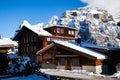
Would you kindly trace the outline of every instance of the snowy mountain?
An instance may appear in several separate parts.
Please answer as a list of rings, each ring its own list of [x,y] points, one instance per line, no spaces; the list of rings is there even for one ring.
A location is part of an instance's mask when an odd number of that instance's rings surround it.
[[[71,27],[76,28],[79,30],[79,35],[81,35],[83,41],[87,41],[98,45],[101,46],[107,46],[116,47],[120,47],[120,26],[117,26],[117,22],[120,21],[120,15],[116,18],[113,17],[108,11],[103,9],[97,8],[83,7],[85,8],[78,8],[75,10],[66,10],[60,17],[54,16],[50,19],[49,23],[44,26],[45,27],[46,27],[54,25],[67,26]]]

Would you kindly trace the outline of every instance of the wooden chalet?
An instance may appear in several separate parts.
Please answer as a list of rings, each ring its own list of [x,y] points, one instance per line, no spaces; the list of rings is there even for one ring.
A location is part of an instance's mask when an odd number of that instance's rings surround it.
[[[18,46],[19,44],[18,51],[19,55],[25,56],[29,56],[32,60],[35,60],[36,59],[35,55],[36,57],[35,53],[39,50],[46,46],[47,44],[47,37],[51,36],[51,34],[41,28],[37,30],[33,25],[32,27],[30,26],[31,27],[23,26],[17,33],[14,38],[14,40],[18,41]]]
[[[78,69],[92,71],[96,73],[105,73],[109,71],[110,69],[111,73],[119,71],[120,71],[120,52],[119,48],[117,49],[107,49],[85,46],[86,48],[78,46],[78,45],[71,43],[72,40],[75,40],[75,38],[77,34],[77,30],[73,28],[68,27],[56,26],[52,26],[44,28],[40,28],[40,26],[38,25],[32,25],[25,21],[17,32],[14,38],[14,40],[18,41],[18,46],[19,44],[18,51],[19,55],[25,56],[29,56],[32,60],[37,60],[35,61],[40,62],[43,68],[61,68],[69,70],[72,69]],[[91,49],[93,50],[90,50]],[[114,65],[116,66],[113,66]],[[116,70],[113,70],[114,69]]]
[[[14,38],[14,40],[18,41],[19,46],[18,49],[19,54],[25,56],[25,55],[30,57],[32,60],[36,60],[39,61],[39,57],[36,57],[36,52],[45,47],[53,40],[74,40],[75,38],[75,34],[77,30],[75,29],[70,28],[66,27],[60,27],[60,25],[57,29],[57,26],[53,26],[49,27],[43,29],[42,27],[41,29],[39,25],[32,25],[30,24],[26,21],[24,21],[22,25],[21,26],[21,27],[17,32]],[[66,34],[67,31],[67,36]]]
[[[14,42],[11,40],[7,38],[3,38],[1,39],[0,40],[0,73],[5,70],[8,69],[8,54],[7,54],[9,50],[13,48],[14,46]]]
[[[75,40],[75,38],[78,32],[78,30],[74,28],[69,27],[57,26],[51,26],[43,29],[45,30],[52,34],[53,35],[51,39],[54,40],[58,39],[59,40]]]
[[[97,73],[101,73],[105,70],[102,69],[106,69],[105,65],[103,65],[103,61],[108,58],[107,56],[98,52],[92,51],[94,50],[89,50],[89,49],[78,46],[76,43],[74,44],[70,42],[66,41],[54,41],[54,42],[50,44],[44,48],[40,50],[35,54],[40,55],[40,61],[43,69],[44,68],[51,68],[64,69],[68,70],[75,69],[86,70],[91,71]]]

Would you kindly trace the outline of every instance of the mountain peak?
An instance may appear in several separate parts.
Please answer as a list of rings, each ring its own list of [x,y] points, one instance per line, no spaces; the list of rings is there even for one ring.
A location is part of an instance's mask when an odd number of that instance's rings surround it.
[[[92,43],[96,44],[100,46],[105,46],[120,47],[120,38],[119,40],[120,34],[120,28],[118,25],[117,27],[117,22],[120,21],[120,18],[119,20],[118,18],[116,23],[116,19],[106,10],[96,7],[95,8],[91,7],[84,7],[82,8],[77,8],[74,10],[67,10],[63,13],[62,14],[60,17],[54,16],[52,17],[47,25],[48,26],[56,25],[63,26],[68,26],[73,28],[77,28],[79,30],[79,34],[82,38],[83,42],[85,40]]]
[[[54,16],[50,19],[49,24],[57,25],[58,20],[59,20],[58,16]]]

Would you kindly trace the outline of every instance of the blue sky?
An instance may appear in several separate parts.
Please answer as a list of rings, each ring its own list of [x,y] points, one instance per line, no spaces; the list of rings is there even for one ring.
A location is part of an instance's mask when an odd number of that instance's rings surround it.
[[[66,10],[73,10],[77,8],[85,6],[87,4],[85,4],[81,2],[79,1],[81,0],[0,0],[0,33],[2,37],[2,38],[7,37],[9,38],[14,37],[15,31],[16,30],[17,30],[21,23],[22,24],[23,19],[24,20],[26,20],[32,24],[36,24],[41,22],[45,22],[45,23],[49,21],[51,17],[55,15],[59,16],[60,15]]]

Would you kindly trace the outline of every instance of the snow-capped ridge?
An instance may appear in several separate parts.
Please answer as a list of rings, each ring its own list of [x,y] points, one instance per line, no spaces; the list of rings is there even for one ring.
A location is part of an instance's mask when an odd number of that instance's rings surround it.
[[[57,25],[58,20],[59,20],[58,16],[54,16],[50,19],[49,24]]]
[[[97,7],[87,7],[89,6],[81,8],[77,8],[74,10],[67,10],[60,15],[62,16],[56,17],[58,16],[53,16],[48,24],[46,24],[46,27],[57,25],[62,26],[67,26],[78,29],[79,31],[79,35],[81,35],[82,39],[96,44],[100,46],[105,46],[120,47],[120,39],[116,37],[120,37],[119,33],[120,31],[120,27],[117,26],[117,22],[120,21],[120,19],[115,19],[113,15],[108,12],[107,10]]]

